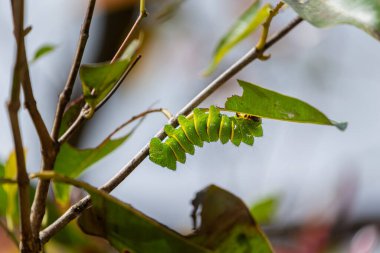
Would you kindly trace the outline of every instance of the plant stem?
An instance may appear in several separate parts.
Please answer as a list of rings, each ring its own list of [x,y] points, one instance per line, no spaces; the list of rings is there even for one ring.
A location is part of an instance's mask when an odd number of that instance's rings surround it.
[[[65,108],[70,99],[72,91],[83,55],[87,40],[89,36],[89,31],[96,1],[97,0],[89,0],[87,11],[83,22],[77,49],[71,69],[64,89],[60,95],[52,130],[51,136],[53,145],[49,149],[42,152],[43,158],[41,171],[51,170],[54,168],[54,164],[60,147],[56,143]],[[48,180],[40,180],[37,186],[35,197],[33,202],[31,216],[32,230],[34,235],[38,238],[43,218],[45,213],[46,201],[50,183]]]
[[[227,81],[254,60],[258,58],[265,51],[282,38],[302,21],[302,18],[298,17],[282,30],[276,34],[267,42],[262,50],[258,53],[254,48],[245,55],[229,68],[212,82],[183,108],[178,112],[176,116],[168,121],[173,127],[178,125],[177,119],[179,115],[187,115],[197,106]],[[46,243],[50,238],[68,224],[72,220],[76,218],[83,210],[90,206],[91,200],[89,196],[87,196],[69,208],[65,213],[49,226],[40,233],[40,238],[42,243]],[[128,163],[111,179],[107,183],[98,189],[108,192],[112,191],[117,186],[149,155],[149,143],[138,152],[132,160]],[[162,128],[155,136],[163,140],[165,137],[165,133]]]
[[[93,15],[96,0],[89,0],[89,2],[84,20],[82,26],[78,43],[77,49],[69,75],[63,91],[62,92],[59,97],[59,101],[58,103],[53,126],[52,134],[51,134],[54,140],[58,139],[59,130],[65,109],[67,105],[70,100],[73,88],[79,69],[84,52],[85,48],[89,35],[89,31]]]
[[[121,57],[128,45],[129,40],[136,29],[142,20],[143,18],[147,16],[147,13],[145,9],[145,0],[140,0],[140,10],[139,15],[135,22],[130,30],[119,48],[111,61],[112,64],[114,62]]]
[[[14,34],[16,39],[17,45],[16,62],[14,67],[10,101],[8,103],[8,111],[11,125],[13,140],[15,148],[17,168],[17,178],[19,201],[21,232],[21,242],[19,246],[21,252],[37,252],[37,249],[34,240],[31,227],[30,219],[29,186],[29,179],[27,173],[24,154],[23,145],[19,123],[18,116],[18,112],[20,108],[20,90],[22,77],[23,65],[24,31],[23,27],[24,23],[24,0],[15,0],[11,2],[12,8],[14,27]]]

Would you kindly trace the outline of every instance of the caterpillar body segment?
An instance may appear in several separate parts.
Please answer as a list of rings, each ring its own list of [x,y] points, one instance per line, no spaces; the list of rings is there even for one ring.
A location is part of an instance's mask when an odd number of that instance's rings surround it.
[[[170,169],[175,170],[176,168],[176,158],[173,152],[170,148],[166,143],[162,143],[160,139],[155,137],[151,139],[150,144],[150,156],[149,156],[151,161],[163,167],[166,167]]]
[[[219,132],[221,120],[221,117],[220,110],[215,107],[216,106],[211,106],[209,110],[207,124],[207,134],[209,138],[210,142],[214,142],[218,141],[219,137]]]
[[[195,145],[201,147],[203,147],[203,142],[197,133],[195,126],[194,120],[187,119],[185,116],[181,115],[178,117],[178,121],[180,126],[183,130],[186,135],[187,138]]]
[[[209,142],[215,142],[220,140],[223,145],[230,140],[235,146],[239,146],[242,142],[248,145],[252,146],[254,142],[254,137],[261,137],[263,133],[261,125],[261,119],[253,116],[243,114],[231,117],[220,113],[220,110],[214,106],[210,106],[208,113],[198,108],[194,109],[192,117],[187,118],[182,115],[178,117],[179,128],[175,128],[170,125],[166,125],[164,129],[168,137],[164,142],[157,138],[153,138],[150,143],[150,160],[159,165],[174,170],[176,169],[176,160],[182,163],[186,163],[186,153],[194,154],[195,150],[194,145],[202,147],[204,141]]]
[[[170,137],[174,138],[186,152],[192,155],[194,154],[195,150],[194,146],[187,137],[185,133],[182,128],[178,128],[176,129],[170,125],[165,125],[164,129],[166,134]]]
[[[198,108],[197,108],[193,110],[193,117],[196,131],[198,135],[202,141],[210,142],[209,137],[207,133],[207,128],[208,116],[205,112]]]
[[[220,124],[219,135],[221,143],[223,144],[227,143],[230,139],[231,131],[232,131],[231,118],[226,115],[222,115],[221,123]]]

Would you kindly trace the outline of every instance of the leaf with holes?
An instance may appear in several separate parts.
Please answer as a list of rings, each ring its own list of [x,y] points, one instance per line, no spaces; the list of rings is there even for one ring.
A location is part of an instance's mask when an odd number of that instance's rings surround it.
[[[312,106],[298,99],[275,92],[244,81],[238,80],[239,84],[243,89],[243,96],[237,96],[235,95],[227,99],[225,106],[226,109],[233,111],[247,114],[262,118],[267,118],[286,121],[302,123],[308,123],[334,126],[341,130],[345,130],[347,123],[341,123],[331,120],[324,114]]]
[[[83,232],[88,234],[102,237],[106,239],[117,249],[121,252],[137,252],[152,253],[159,252],[163,253],[182,252],[202,253],[209,252],[219,253],[226,252],[251,252],[272,253],[272,249],[267,239],[258,226],[242,201],[232,194],[215,186],[211,186],[200,192],[194,201],[194,218],[199,207],[202,206],[201,217],[201,225],[192,235],[184,236],[151,219],[129,205],[122,202],[104,192],[86,186],[94,205],[85,211],[77,220]]]

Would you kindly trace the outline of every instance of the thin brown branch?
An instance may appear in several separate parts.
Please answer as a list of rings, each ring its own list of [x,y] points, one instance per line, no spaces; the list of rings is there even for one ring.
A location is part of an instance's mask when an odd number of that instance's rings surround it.
[[[140,12],[138,17],[130,30],[119,48],[111,61],[112,64],[114,62],[121,57],[125,50],[128,46],[128,43],[132,35],[142,20],[143,18],[147,16],[147,12],[145,10],[144,4],[140,3]],[[143,2],[145,1],[140,1]]]
[[[89,31],[93,15],[96,0],[89,0],[89,2],[85,17],[82,26],[78,43],[77,49],[66,84],[62,92],[59,97],[59,100],[55,116],[54,124],[53,125],[52,136],[54,140],[58,139],[59,130],[63,116],[66,106],[70,100],[72,92],[82,59],[86,45],[89,35]]]
[[[2,220],[0,220],[0,227],[4,230],[7,235],[16,246],[17,247],[19,247],[19,242],[14,233],[8,229],[8,227],[4,224]]]
[[[17,180],[12,179],[8,178],[0,178],[0,184],[17,184]]]
[[[179,115],[187,115],[197,106],[219,88],[227,81],[249,64],[256,59],[266,50],[282,38],[300,23],[302,19],[298,17],[278,33],[271,37],[271,38],[266,44],[263,51],[257,52],[254,48],[251,50],[223,73],[212,82],[192,100],[178,112],[176,116],[169,121],[169,124],[176,126],[178,125],[177,119]],[[76,218],[83,210],[90,206],[91,200],[89,196],[87,196],[69,208],[65,213],[49,226],[40,233],[40,238],[42,243],[46,243],[50,238],[68,224],[72,220]],[[128,163],[111,179],[99,189],[109,193],[111,191],[117,186],[149,155],[149,142],[138,152],[132,160]],[[163,140],[165,137],[165,133],[162,128],[155,136]]]
[[[36,101],[33,92],[30,77],[27,58],[25,48],[25,44],[22,49],[22,64],[23,68],[22,81],[22,86],[25,100],[24,103],[29,113],[33,123],[38,135],[41,145],[42,153],[48,152],[49,150],[53,148],[54,143],[50,136],[47,128],[37,107]]]
[[[29,217],[30,215],[29,190],[29,179],[27,173],[24,154],[23,145],[19,123],[18,116],[18,112],[20,108],[20,88],[22,79],[23,61],[24,33],[23,23],[24,23],[24,0],[14,0],[12,3],[12,7],[14,26],[14,34],[16,39],[17,45],[16,61],[13,73],[13,79],[11,91],[11,98],[8,104],[8,109],[16,155],[17,173],[17,178],[19,199],[21,234],[21,242],[19,247],[21,252],[38,252],[34,241]]]
[[[80,65],[84,52],[87,40],[89,36],[89,31],[95,6],[96,0],[89,0],[89,2],[85,17],[83,22],[77,49],[69,75],[63,91],[60,95],[58,103],[51,136],[55,143],[58,138],[59,131],[65,108],[70,99]],[[40,180],[37,186],[35,197],[33,202],[31,215],[32,229],[34,235],[38,237],[45,212],[46,205],[46,201],[50,183],[49,180]],[[54,168],[54,164],[59,150],[59,145],[55,145],[43,154],[42,171],[51,170]]]

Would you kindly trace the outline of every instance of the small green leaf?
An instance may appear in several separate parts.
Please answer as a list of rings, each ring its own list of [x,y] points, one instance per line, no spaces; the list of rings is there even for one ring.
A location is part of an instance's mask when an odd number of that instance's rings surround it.
[[[273,219],[277,211],[279,200],[277,197],[269,197],[259,201],[252,205],[250,209],[251,214],[252,214],[256,221],[260,224],[270,224]]]
[[[10,230],[13,231],[16,227],[18,220],[18,203],[17,199],[18,197],[17,190],[18,192],[17,185],[13,184],[4,184],[2,187],[6,194],[6,204],[5,208],[7,225]],[[16,155],[14,151],[9,155],[8,159],[5,164],[4,174],[4,178],[7,178],[16,180],[17,174],[17,168]]]
[[[239,84],[243,89],[243,96],[237,96],[235,95],[227,99],[225,106],[226,109],[236,112],[243,113],[263,118],[267,118],[293,122],[318,124],[325,125],[331,125],[336,127],[341,130],[345,130],[347,126],[347,123],[339,123],[329,119],[320,111],[308,104],[298,99],[281,94],[255,85],[244,81],[238,80]]]
[[[126,141],[131,134],[132,133],[128,133],[128,134],[120,138],[112,140],[113,139],[108,138],[95,148],[83,149],[79,149],[74,147],[67,143],[63,144],[57,157],[54,171],[58,173],[72,178],[76,178],[88,168],[92,165],[106,156],[116,149]],[[65,206],[69,203],[70,197],[71,188],[67,185],[59,183],[54,183],[53,187],[55,195],[57,201],[60,205]]]
[[[260,0],[255,0],[251,6],[244,12],[223,37],[219,42],[218,45],[213,54],[213,58],[212,62],[204,73],[205,76],[209,75],[216,69],[218,65],[229,51],[234,47],[240,42],[246,38],[258,28],[267,18],[272,7],[268,4],[266,4],[261,8],[259,10],[260,4]]]
[[[214,252],[222,253],[227,252],[241,253],[248,252],[273,253],[273,251],[268,240],[258,225],[241,199],[226,191],[214,185],[212,185],[198,193],[196,197],[193,201],[194,209],[192,215],[194,219],[194,225],[197,225],[197,213],[200,206],[202,206],[200,215],[201,219],[201,223],[199,227],[192,235],[188,236],[191,240],[202,246],[206,247]]]
[[[340,24],[348,24],[353,25],[365,31],[380,41],[380,1],[376,0],[339,0],[341,1],[333,0],[285,0],[301,17],[317,27],[323,27],[332,26]]]
[[[42,57],[47,55],[54,51],[56,49],[56,45],[50,44],[46,44],[44,45],[43,45],[39,48],[38,48],[33,57],[31,61],[32,64]]]
[[[7,199],[7,195],[4,189],[3,190],[3,185],[0,184],[0,216],[5,216],[6,214]],[[5,176],[5,166],[0,161],[0,178],[4,178]]]
[[[124,52],[121,59],[112,63],[110,62],[103,63],[97,64],[93,64],[81,65],[79,73],[82,84],[82,87],[85,100],[92,110],[93,111],[99,103],[101,103],[118,83],[125,73],[129,66],[132,58],[137,51],[141,43],[142,38],[133,40]]]
[[[85,100],[93,109],[104,99],[117,83],[129,65],[130,63],[130,59],[125,59],[111,63],[107,63],[82,65],[80,68],[80,78],[82,82],[82,87],[84,95]]]

